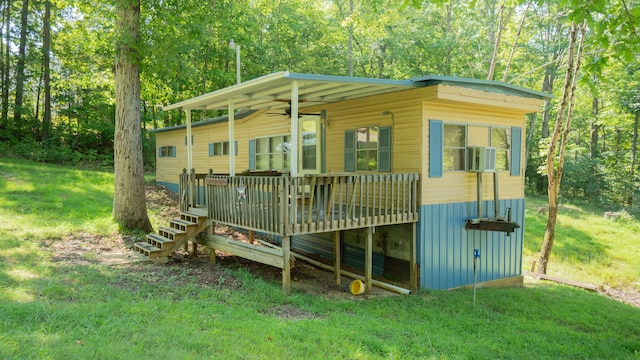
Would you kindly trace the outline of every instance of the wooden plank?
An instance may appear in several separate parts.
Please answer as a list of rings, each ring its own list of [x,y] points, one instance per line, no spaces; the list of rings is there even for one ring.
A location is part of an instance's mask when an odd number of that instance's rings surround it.
[[[373,260],[372,251],[372,240],[373,228],[368,226],[367,231],[367,239],[365,245],[365,294],[370,294],[371,289],[372,285],[372,270],[373,266],[372,264]]]
[[[281,259],[283,261],[282,272],[282,284],[283,290],[288,296],[291,292],[291,266],[290,242],[291,238],[288,236],[282,237],[282,253],[283,255]]]
[[[334,235],[334,277],[337,285],[341,285],[341,244],[340,231],[336,231]]]
[[[594,285],[577,281],[566,279],[564,279],[544,274],[540,274],[526,271],[527,275],[536,278],[551,281],[558,283],[572,286],[577,287],[591,291],[597,291],[598,287]]]
[[[208,235],[206,240],[203,241],[203,244],[209,247],[247,259],[265,264],[283,269],[283,257],[282,252],[261,246],[244,243],[226,238],[218,235]]]

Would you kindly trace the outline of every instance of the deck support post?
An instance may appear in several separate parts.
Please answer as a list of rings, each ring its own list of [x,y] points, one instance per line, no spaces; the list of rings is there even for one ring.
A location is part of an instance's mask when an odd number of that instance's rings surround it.
[[[337,285],[341,285],[341,246],[340,241],[341,243],[340,231],[336,231],[334,234],[334,274],[335,280]]]
[[[372,267],[373,258],[372,254],[373,232],[373,227],[369,226],[367,229],[367,239],[365,245],[365,294],[370,294],[372,286]]]
[[[213,266],[217,265],[216,264],[216,258],[215,249],[211,247],[209,248],[210,252],[210,264]],[[207,237],[209,235],[215,235],[215,223],[212,221],[210,221],[210,226],[206,229],[207,233]]]
[[[198,243],[194,240],[192,242],[192,251],[191,255],[192,257],[196,257],[198,252]]]
[[[291,240],[290,236],[286,236],[282,238],[283,265],[282,272],[282,282],[283,290],[285,294],[289,295],[291,291],[291,273],[290,244]]]
[[[417,254],[417,249],[416,242],[417,244],[416,233],[417,235],[416,228],[416,224],[415,222],[411,224],[412,228],[411,242],[410,255],[410,275],[409,273],[410,281],[410,290],[417,290],[418,286],[417,281],[417,260],[416,262]]]

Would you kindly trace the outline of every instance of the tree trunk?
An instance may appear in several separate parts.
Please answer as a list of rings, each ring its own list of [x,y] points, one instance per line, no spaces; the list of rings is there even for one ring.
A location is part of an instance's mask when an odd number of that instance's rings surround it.
[[[9,31],[10,25],[10,17],[11,13],[10,8],[10,1],[7,1],[7,5],[5,11],[5,23],[7,27],[6,34],[5,55],[4,53],[5,59],[4,63],[6,71],[4,72],[4,76],[3,80],[4,86],[2,90],[2,121],[6,124],[8,124],[8,117],[10,77],[10,54],[11,32]]]
[[[29,0],[23,0],[21,14],[21,28],[19,48],[19,53],[16,70],[16,90],[14,112],[14,126],[21,132],[23,127],[21,123],[22,119],[21,118],[22,113],[25,72],[26,45],[28,26],[28,8]]]
[[[544,239],[538,259],[536,272],[543,274],[547,273],[548,264],[555,239],[555,232],[558,210],[558,201],[561,179],[562,179],[566,146],[569,140],[569,136],[575,99],[575,93],[586,30],[586,22],[580,27],[581,35],[577,55],[574,55],[577,29],[574,23],[571,28],[569,48],[567,59],[567,68],[563,92],[554,130],[547,157],[548,196],[549,202],[549,214]]]
[[[50,56],[51,38],[50,33],[51,1],[47,0],[45,2],[45,12],[43,22],[43,44],[44,92],[44,110],[41,134],[42,142],[46,145],[48,139],[51,126],[51,97],[50,74]]]
[[[632,144],[632,156],[631,169],[630,173],[632,178],[634,177],[637,157],[637,149],[638,137],[640,117],[640,111],[636,111],[635,113],[634,128]]]
[[[598,121],[599,111],[599,101],[597,97],[592,98],[592,110],[594,119],[590,125],[590,156],[593,160],[599,156],[599,150],[598,146],[599,138],[599,131],[601,126]]]
[[[139,55],[140,35],[139,29],[140,13],[140,0],[122,0],[117,2],[117,32],[115,75],[116,95],[116,118],[114,144],[115,187],[113,215],[115,220],[127,229],[138,229],[148,232],[152,230],[146,208],[141,135],[140,124],[140,59]]]

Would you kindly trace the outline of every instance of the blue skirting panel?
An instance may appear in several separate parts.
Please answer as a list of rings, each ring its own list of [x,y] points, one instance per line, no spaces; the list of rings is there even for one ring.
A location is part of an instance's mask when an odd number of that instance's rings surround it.
[[[179,184],[177,184],[165,182],[156,181],[156,185],[165,187],[170,191],[177,193],[179,192]]]
[[[420,287],[431,289],[448,289],[473,284],[473,261],[474,249],[479,249],[480,253],[477,281],[482,282],[522,275],[522,257],[525,199],[513,199],[509,200],[500,200],[500,213],[506,213],[507,208],[511,208],[512,220],[522,226],[509,236],[502,232],[495,232],[464,229],[465,220],[477,217],[477,202],[424,205],[420,207],[420,217],[417,229],[417,259],[420,266]],[[483,201],[482,211],[484,215],[494,216],[494,201]]]

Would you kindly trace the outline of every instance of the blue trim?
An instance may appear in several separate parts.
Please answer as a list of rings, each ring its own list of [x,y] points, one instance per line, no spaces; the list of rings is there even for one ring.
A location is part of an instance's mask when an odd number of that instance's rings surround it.
[[[392,127],[379,127],[378,150],[378,172],[392,172]]]
[[[165,187],[170,191],[174,192],[175,193],[179,193],[179,184],[164,182],[156,181],[156,185]]]
[[[522,226],[509,236],[502,232],[470,231],[464,229],[465,220],[477,217],[477,202],[424,205],[420,207],[420,218],[417,228],[417,258],[420,265],[420,287],[431,289],[448,289],[473,284],[473,253],[476,248],[480,250],[481,257],[479,261],[478,282],[490,281],[522,275],[523,226],[524,222],[525,199],[500,200],[500,208],[504,213],[509,206],[512,210],[512,220]],[[483,213],[492,214],[494,210],[492,201],[483,201]]]
[[[510,174],[512,176],[520,176],[521,172],[521,159],[522,137],[522,127],[511,127],[511,155]]]
[[[463,78],[448,76],[427,75],[429,76],[424,76],[412,78],[411,81],[415,82],[422,83],[426,86],[441,84],[447,84],[475,89],[484,91],[488,91],[496,93],[501,93],[540,99],[551,99],[555,97],[551,94],[537,91],[498,81],[467,78]]]
[[[356,134],[355,130],[346,130],[344,133],[344,172],[356,172]]]
[[[429,177],[442,177],[443,171],[443,121],[439,120],[429,120]]]
[[[217,117],[203,120],[191,123],[192,128],[211,124],[215,124],[224,122],[228,122],[228,115],[224,115]],[[186,124],[179,125],[171,126],[163,128],[148,130],[151,132],[156,133],[169,131],[182,129],[186,129]],[[234,118],[235,120],[239,120],[244,118],[256,112],[256,110],[250,110],[248,111],[242,110],[235,113]]]
[[[255,159],[256,151],[256,140],[254,139],[249,141],[248,154],[249,152],[249,169],[251,170],[255,170],[256,168],[256,163]]]

